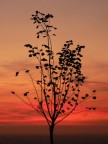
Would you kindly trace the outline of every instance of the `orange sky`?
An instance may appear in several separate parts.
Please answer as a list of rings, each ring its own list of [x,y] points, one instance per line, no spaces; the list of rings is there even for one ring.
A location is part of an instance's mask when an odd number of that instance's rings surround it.
[[[71,122],[71,120],[80,122],[85,121],[100,121],[98,122],[108,121],[108,59],[108,0],[92,0],[94,1],[86,0],[61,0],[63,1],[54,0],[0,0],[0,120],[1,124],[6,123],[19,121],[23,123],[23,122],[27,121],[36,120],[38,125],[39,118],[37,115],[37,121],[33,111],[23,104],[19,99],[9,93],[13,90],[21,91],[26,89],[29,84],[29,80],[25,80],[25,76],[23,74],[20,80],[15,78],[15,72],[19,70],[19,69],[32,67],[33,65],[27,56],[28,54],[24,44],[28,43],[37,44],[39,43],[36,37],[35,32],[35,27],[30,19],[32,14],[37,10],[41,11],[45,13],[52,13],[55,17],[53,21],[54,25],[58,27],[57,34],[56,38],[53,39],[54,51],[56,52],[61,50],[62,46],[66,40],[73,40],[75,47],[78,43],[86,46],[83,52],[84,57],[83,60],[83,70],[86,77],[86,86],[88,90],[97,89],[97,101],[94,102],[97,108],[97,112],[85,113],[66,119]]]

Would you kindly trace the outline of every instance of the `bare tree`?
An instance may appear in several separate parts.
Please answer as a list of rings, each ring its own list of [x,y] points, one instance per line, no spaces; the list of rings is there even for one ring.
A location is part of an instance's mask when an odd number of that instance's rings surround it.
[[[42,38],[46,39],[46,43],[42,44],[41,48],[38,48],[38,46],[35,46],[35,47],[30,44],[26,44],[25,47],[28,48],[29,56],[29,57],[33,57],[37,59],[38,63],[38,65],[36,65],[36,69],[38,70],[40,74],[40,78],[36,81],[34,81],[29,69],[24,69],[25,73],[26,73],[30,76],[31,80],[33,86],[35,91],[35,95],[34,97],[35,105],[31,100],[29,95],[29,91],[25,92],[24,95],[28,100],[28,102],[26,101],[20,96],[15,92],[13,90],[12,93],[14,94],[18,97],[24,102],[31,107],[38,113],[43,117],[45,118],[49,127],[50,135],[50,144],[54,144],[53,135],[54,130],[55,126],[71,114],[86,111],[94,110],[97,108],[93,107],[86,107],[82,110],[79,109],[79,112],[77,109],[81,104],[91,98],[95,100],[96,98],[97,97],[93,94],[97,91],[93,90],[91,95],[87,93],[86,92],[83,96],[81,92],[81,87],[82,87],[85,80],[85,78],[81,71],[82,67],[81,58],[84,56],[81,54],[81,50],[85,48],[85,46],[79,45],[75,48],[71,50],[70,46],[74,44],[73,43],[72,40],[68,40],[63,46],[63,47],[60,52],[57,53],[58,57],[58,62],[55,62],[54,51],[53,52],[52,40],[52,36],[57,36],[52,32],[58,28],[54,27],[51,23],[51,18],[52,20],[53,16],[52,14],[44,14],[38,11],[34,14],[31,19],[32,19],[36,25],[37,33],[37,39]],[[17,73],[16,71],[16,76],[18,76],[20,71],[18,71]],[[40,92],[37,91],[37,85],[39,90],[40,87]]]

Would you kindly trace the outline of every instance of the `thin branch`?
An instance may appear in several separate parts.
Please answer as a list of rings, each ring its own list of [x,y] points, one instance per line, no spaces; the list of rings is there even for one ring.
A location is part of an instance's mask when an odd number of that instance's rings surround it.
[[[28,73],[30,77],[34,88],[37,96],[38,101],[39,103],[39,98],[38,93],[36,87],[34,83],[34,81],[30,73]]]
[[[81,113],[86,111],[90,111],[89,110],[85,110],[74,113],[72,112],[76,109],[74,109],[65,116],[55,123],[55,125],[56,125],[62,121],[71,114],[76,114]]]
[[[22,98],[17,94],[15,94],[17,97],[27,105],[32,108],[38,113],[41,114],[40,111],[39,111],[32,105],[30,104],[32,103],[28,103]]]

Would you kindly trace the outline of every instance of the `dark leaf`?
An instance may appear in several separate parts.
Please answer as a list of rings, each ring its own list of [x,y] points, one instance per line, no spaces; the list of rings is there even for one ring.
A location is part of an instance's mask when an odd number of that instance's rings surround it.
[[[16,72],[16,76],[20,75],[19,74],[19,72]]]
[[[51,14],[48,15],[52,18],[55,17]]]
[[[25,72],[27,73],[31,70],[27,70]]]
[[[39,55],[41,53],[37,52],[36,51],[36,55]]]
[[[77,105],[78,105],[77,101],[76,104]]]
[[[36,11],[36,16],[39,12],[40,11]]]
[[[86,94],[85,97],[88,97],[90,95]]]
[[[49,94],[48,96],[47,94],[47,98],[50,98]]]
[[[93,110],[96,110],[95,106],[94,108],[93,106]]]
[[[45,70],[48,70],[48,68],[45,68]]]
[[[36,53],[34,53],[33,56],[36,56]]]
[[[39,26],[38,24],[36,28],[39,28]]]
[[[34,52],[34,50],[30,50],[27,52],[32,53]]]
[[[56,71],[52,71],[52,73],[57,74],[58,74]]]
[[[68,44],[64,44],[64,47],[68,46],[66,45]]]
[[[47,61],[47,59],[43,58],[42,57],[41,61]]]
[[[44,79],[45,78],[48,76],[44,75]]]
[[[38,85],[39,83],[43,83],[42,82],[41,80],[37,80]]]
[[[44,56],[46,54],[42,52],[41,55]]]
[[[66,110],[62,110],[62,113],[66,112],[64,111]]]
[[[68,100],[68,104],[71,104],[70,100],[69,102]]]
[[[49,14],[48,13],[45,17],[47,20],[49,18]]]
[[[39,66],[36,66],[36,69],[39,69]]]
[[[86,109],[91,110],[93,109],[90,107],[86,107]]]
[[[15,94],[15,92],[13,91],[10,93]]]
[[[64,70],[67,71],[68,69],[68,67],[64,67]]]
[[[35,21],[34,22],[33,24],[35,24],[37,22]],[[34,17],[34,21],[36,19]]]
[[[32,48],[32,45],[30,44],[26,44],[23,46],[27,47]]]
[[[68,111],[69,110],[71,109],[67,107]]]
[[[96,96],[93,96],[93,99],[96,99]]]
[[[44,49],[40,49],[40,52],[44,51],[42,50]]]
[[[97,90],[93,90],[93,93],[97,92],[95,91]]]
[[[38,103],[42,106],[43,101],[41,101]]]
[[[34,49],[38,49],[38,47],[34,47]]]
[[[43,65],[45,66],[43,67],[46,67],[50,65],[47,63]]]
[[[55,80],[58,80],[58,77],[54,77]]]
[[[66,99],[63,99],[63,103],[67,102],[66,101]]]
[[[45,45],[41,45],[44,46],[45,48],[49,48],[49,46],[44,44]]]
[[[59,55],[62,55],[62,53],[60,52],[56,53]]]
[[[42,36],[45,38],[47,36]]]
[[[78,84],[76,84],[76,87],[78,87]]]
[[[49,86],[53,84],[54,83],[50,82],[46,85]]]
[[[76,59],[79,61],[81,61],[81,59],[79,58]]]
[[[29,57],[32,57],[32,54],[29,54]]]
[[[75,94],[76,97],[78,97],[78,94]]]
[[[26,92],[22,95],[27,96],[28,96],[29,92]]]
[[[50,27],[48,28],[54,27],[49,25],[48,25],[45,27]]]
[[[56,30],[58,28],[54,27],[52,27]]]

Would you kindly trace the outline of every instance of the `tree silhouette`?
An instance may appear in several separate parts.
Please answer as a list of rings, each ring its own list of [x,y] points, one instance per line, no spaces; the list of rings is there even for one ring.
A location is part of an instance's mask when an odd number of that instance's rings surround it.
[[[86,111],[94,110],[97,108],[93,107],[86,107],[82,110],[76,112],[77,107],[78,107],[84,102],[91,98],[95,100],[96,98],[95,94],[96,90],[92,90],[92,94],[85,93],[85,95],[82,95],[81,91],[81,87],[82,87],[85,80],[85,78],[81,71],[82,67],[81,59],[83,56],[80,51],[86,47],[78,44],[77,47],[73,49],[69,48],[73,45],[73,41],[71,40],[66,41],[62,48],[60,52],[57,53],[58,57],[58,62],[55,62],[55,57],[52,44],[52,36],[57,36],[54,32],[57,28],[52,25],[50,20],[54,18],[52,14],[44,14],[38,11],[36,11],[36,13],[31,18],[36,26],[37,32],[37,39],[42,38],[46,39],[46,43],[42,44],[41,48],[38,48],[38,46],[35,46],[35,47],[30,44],[25,44],[25,47],[28,48],[29,56],[30,58],[33,57],[37,59],[38,63],[38,65],[36,65],[36,69],[40,74],[40,78],[35,81],[34,80],[30,72],[30,70],[26,69],[24,69],[25,73],[26,73],[30,76],[31,80],[33,86],[35,91],[35,95],[34,97],[35,105],[31,100],[29,95],[29,91],[25,92],[24,95],[28,100],[28,102],[27,102],[20,96],[15,92],[13,90],[12,93],[18,97],[24,102],[31,107],[38,113],[43,117],[45,118],[49,127],[50,135],[50,144],[54,144],[53,138],[53,134],[55,126],[71,114]],[[16,71],[16,76],[18,76],[20,72],[19,70],[17,73]],[[37,87],[40,88],[40,93],[38,92]]]

